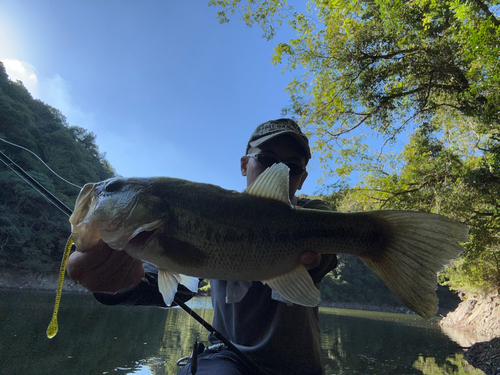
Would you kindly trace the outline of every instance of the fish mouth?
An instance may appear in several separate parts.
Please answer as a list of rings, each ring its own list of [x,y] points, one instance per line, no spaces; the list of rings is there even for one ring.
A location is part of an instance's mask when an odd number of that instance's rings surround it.
[[[125,201],[118,196],[112,195],[107,196],[102,192],[104,184],[109,180],[104,182],[86,184],[82,189],[75,204],[75,209],[70,219],[73,237],[78,250],[84,252],[92,248],[101,240],[114,250],[122,250],[126,248],[132,251],[139,251],[150,243],[156,232],[163,222],[159,220],[150,221],[141,211],[137,214],[137,208],[138,200],[136,195],[127,196]]]

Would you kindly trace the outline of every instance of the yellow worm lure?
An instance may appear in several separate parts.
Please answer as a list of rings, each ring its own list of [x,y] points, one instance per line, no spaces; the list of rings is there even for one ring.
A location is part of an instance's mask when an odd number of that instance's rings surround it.
[[[50,339],[56,336],[58,329],[57,316],[61,297],[64,278],[65,276],[66,266],[70,253],[73,243],[73,239],[71,234],[66,244],[65,249],[61,263],[59,276],[59,280],[56,297],[52,318],[52,319],[48,326],[46,333],[47,337]]]

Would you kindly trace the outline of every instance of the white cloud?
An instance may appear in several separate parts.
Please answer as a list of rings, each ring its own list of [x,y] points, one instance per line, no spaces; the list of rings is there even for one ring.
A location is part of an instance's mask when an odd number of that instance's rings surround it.
[[[36,72],[36,68],[31,64],[15,59],[2,59],[3,64],[10,79],[14,81],[21,80],[32,96],[55,108],[59,109],[63,115],[67,117],[69,125],[76,125],[82,127],[91,131],[95,131],[95,124],[92,113],[86,113],[73,103],[70,92],[71,92],[70,84],[62,77],[57,73],[51,78],[37,77]]]
[[[90,113],[86,113],[73,103],[71,96],[71,88],[68,82],[57,73],[53,78],[41,78],[39,84],[38,90],[39,94],[39,99],[53,107],[58,109],[67,117],[69,125],[76,125],[87,129],[92,130],[93,126],[93,117]]]
[[[3,59],[2,61],[5,67],[7,73],[12,81],[20,80],[32,95],[33,97],[37,97],[38,93],[37,89],[38,79],[35,73],[36,69],[32,65],[22,61],[15,59]]]

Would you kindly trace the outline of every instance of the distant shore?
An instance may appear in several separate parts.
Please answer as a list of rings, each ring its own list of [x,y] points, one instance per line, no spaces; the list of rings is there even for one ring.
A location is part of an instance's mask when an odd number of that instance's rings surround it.
[[[55,274],[47,274],[40,272],[31,272],[23,270],[14,270],[0,269],[0,288],[17,289],[41,291],[54,291],[57,289],[59,276]],[[412,311],[404,307],[390,306],[382,306],[363,303],[347,302],[339,302],[335,303],[325,302],[320,305],[326,307],[357,310],[372,311],[406,314],[414,314]],[[66,275],[63,286],[63,291],[68,292],[76,292],[89,293],[87,289],[72,280]]]
[[[55,274],[47,274],[40,272],[33,272],[22,270],[0,269],[0,288],[46,291],[57,291],[59,276]],[[68,277],[66,275],[63,285],[63,291],[89,293],[84,287],[73,281]]]

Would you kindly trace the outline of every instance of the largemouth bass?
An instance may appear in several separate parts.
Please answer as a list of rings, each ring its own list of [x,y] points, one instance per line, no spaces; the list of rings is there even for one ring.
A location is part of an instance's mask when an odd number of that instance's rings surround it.
[[[352,254],[363,260],[407,307],[425,318],[433,317],[437,309],[438,300],[436,296],[437,274],[450,260],[456,258],[463,250],[459,243],[467,240],[468,230],[466,226],[436,214],[405,211],[376,211],[357,213],[341,213],[309,209],[294,208],[289,199],[288,167],[283,164],[275,164],[264,172],[242,193],[226,190],[217,186],[172,178],[113,178],[102,182],[87,184],[82,188],[70,220],[73,238],[78,250],[83,252],[93,247],[101,240],[114,249],[125,251],[133,257],[156,265],[159,270],[159,287],[167,305],[171,304],[179,282],[196,291],[199,278],[264,282],[288,301],[305,306],[317,306],[320,301],[320,294],[305,267],[297,262],[299,254],[306,251],[314,251],[321,254],[334,253]]]

